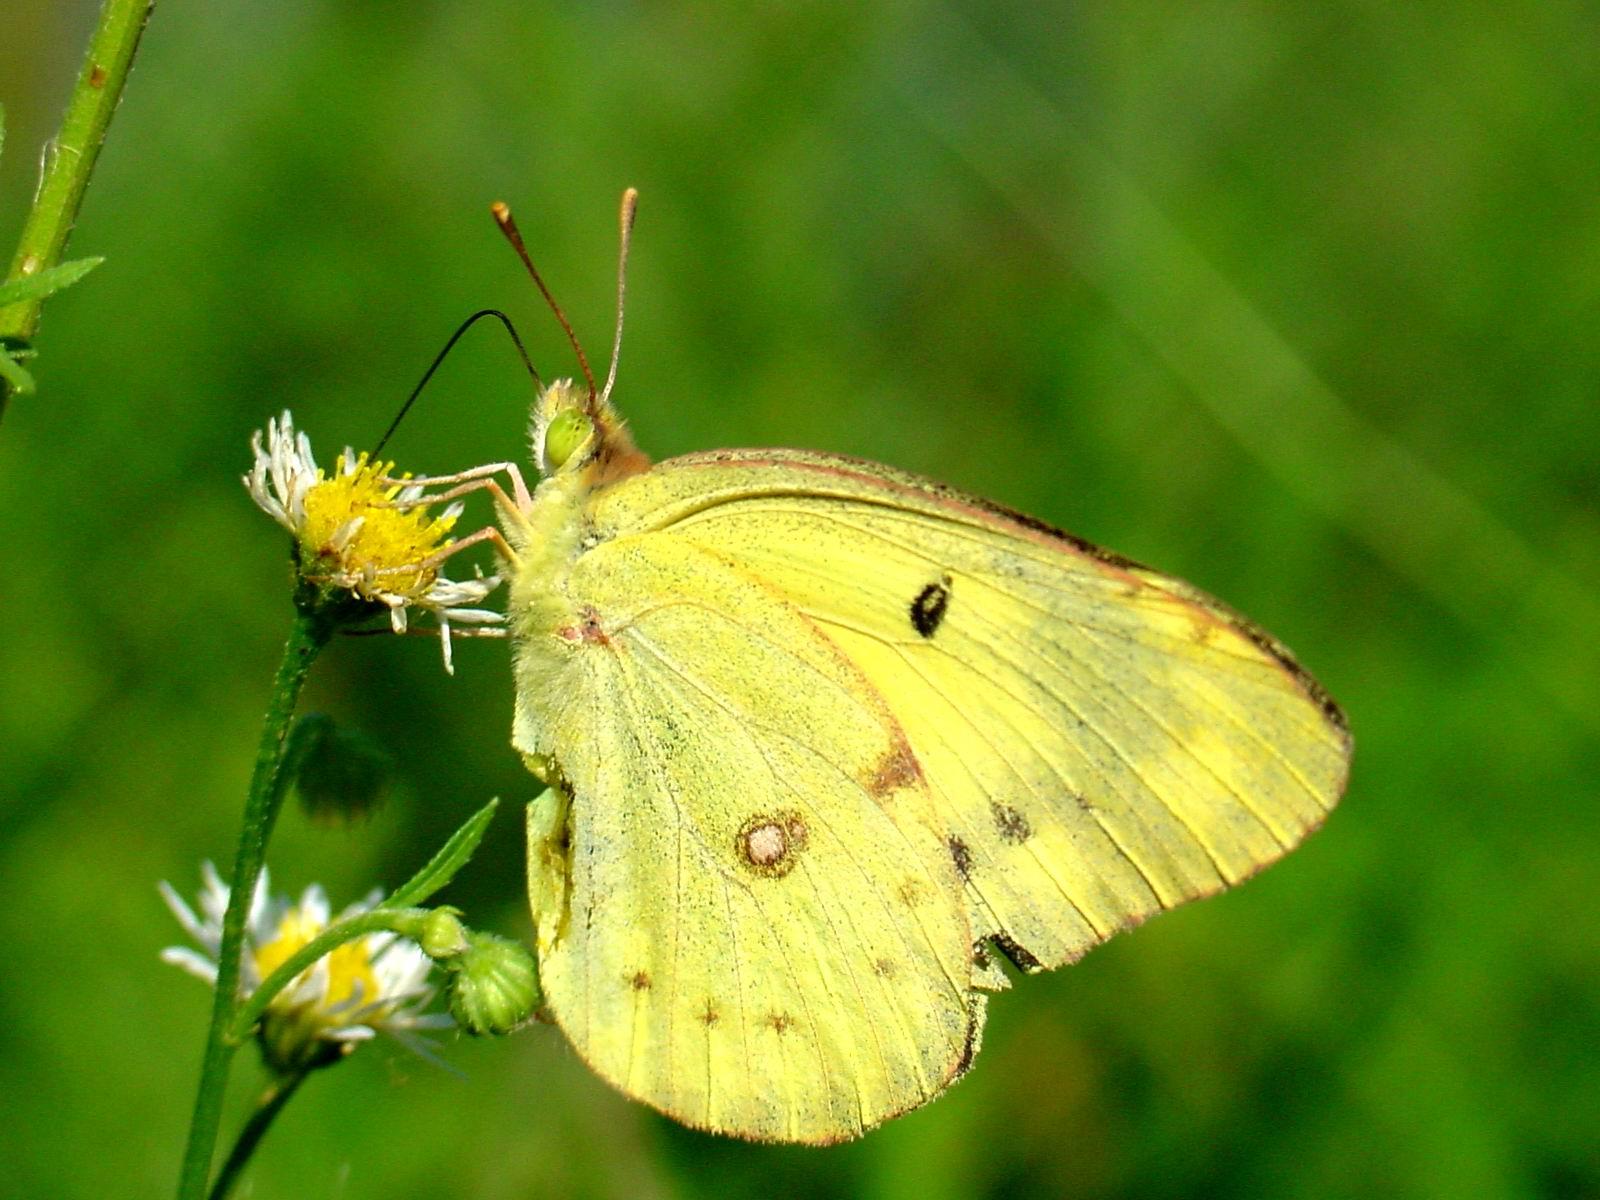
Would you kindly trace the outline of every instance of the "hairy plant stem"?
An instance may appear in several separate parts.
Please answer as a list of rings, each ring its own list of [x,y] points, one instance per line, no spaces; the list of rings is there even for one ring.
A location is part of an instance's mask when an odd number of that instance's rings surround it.
[[[26,278],[60,263],[97,158],[155,0],[105,0],[57,136],[49,143],[36,197],[26,220],[7,279]],[[15,346],[28,344],[36,334],[43,300],[34,298],[0,308],[0,342]],[[0,418],[4,415],[7,392],[0,382]]]
[[[298,697],[312,662],[329,639],[334,628],[326,617],[304,608],[297,614],[274,682],[253,773],[232,874],[229,902],[224,916],[212,1010],[199,1085],[178,1189],[179,1200],[200,1200],[204,1195],[219,1125],[228,1070],[239,1041],[229,1035],[237,1008],[243,939],[248,916],[264,860],[266,846],[284,795],[281,777],[285,741]]]

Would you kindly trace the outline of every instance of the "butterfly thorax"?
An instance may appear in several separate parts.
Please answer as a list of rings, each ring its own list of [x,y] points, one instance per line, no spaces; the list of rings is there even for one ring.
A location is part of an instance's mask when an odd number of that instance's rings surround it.
[[[623,422],[607,400],[590,396],[564,379],[542,390],[534,406],[531,435],[535,459],[544,476],[525,506],[501,512],[503,531],[516,556],[510,565],[509,630],[515,644],[518,703],[514,743],[527,754],[548,752],[545,734],[553,715],[548,710],[569,694],[563,674],[571,667],[573,643],[581,642],[585,614],[568,593],[567,583],[573,564],[593,543],[587,515],[594,494],[608,485],[648,469],[650,460],[634,446]]]
[[[649,468],[649,459],[634,446],[625,424],[606,398],[593,396],[569,380],[558,380],[541,390],[533,406],[530,434],[534,458],[543,477],[525,506],[501,511],[504,534],[517,555],[511,566],[511,634],[521,644],[555,629],[567,614],[563,585],[568,567],[582,551],[584,512],[592,495],[606,485]]]
[[[568,568],[581,551],[584,500],[590,490],[575,475],[557,474],[542,481],[534,491],[529,505],[504,521],[506,537],[517,553],[511,568],[509,619],[511,636],[521,645],[555,627],[564,611],[563,585]]]

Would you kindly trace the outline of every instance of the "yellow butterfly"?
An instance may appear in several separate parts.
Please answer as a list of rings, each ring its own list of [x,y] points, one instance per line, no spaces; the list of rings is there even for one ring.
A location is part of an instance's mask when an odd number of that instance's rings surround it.
[[[1239,882],[1294,847],[1338,801],[1351,744],[1341,711],[1280,643],[1196,588],[1002,507],[886,466],[797,449],[711,451],[650,465],[610,404],[616,353],[603,390],[559,380],[538,393],[531,434],[542,481],[530,493],[513,468],[511,494],[471,473],[496,496],[511,576],[509,623],[515,646],[515,745],[548,789],[528,811],[528,875],[546,1009],[584,1059],[615,1087],[694,1127],[758,1140],[827,1143],[850,1138],[941,1093],[973,1063],[989,994],[1009,986],[1000,959],[1027,973],[1059,966],[1152,914]],[[635,199],[630,191],[623,207],[623,264]],[[508,213],[501,223],[527,262]]]

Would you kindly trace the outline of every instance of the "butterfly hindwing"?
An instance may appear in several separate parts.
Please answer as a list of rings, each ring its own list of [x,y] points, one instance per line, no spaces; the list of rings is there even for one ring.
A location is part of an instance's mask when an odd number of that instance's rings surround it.
[[[530,871],[547,1008],[586,1060],[618,1087],[695,1126],[768,1140],[831,1141],[849,1137],[938,1093],[971,1057],[982,1005],[968,987],[972,939],[958,881],[933,814],[930,792],[898,724],[859,668],[808,617],[724,557],[672,532],[645,532],[599,543],[577,559],[562,584],[569,622],[523,648],[519,668],[541,682],[538,696],[525,687],[517,744],[558,763],[563,779],[530,816]]]

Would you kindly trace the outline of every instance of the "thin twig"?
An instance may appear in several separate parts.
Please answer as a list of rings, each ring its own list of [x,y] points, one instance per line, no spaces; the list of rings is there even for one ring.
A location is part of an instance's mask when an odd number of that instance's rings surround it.
[[[155,0],[105,0],[58,134],[48,146],[38,191],[25,223],[7,279],[28,278],[60,262],[140,40]],[[27,344],[37,333],[43,301],[37,297],[0,308],[0,342]],[[4,412],[6,389],[0,384],[0,417]]]

